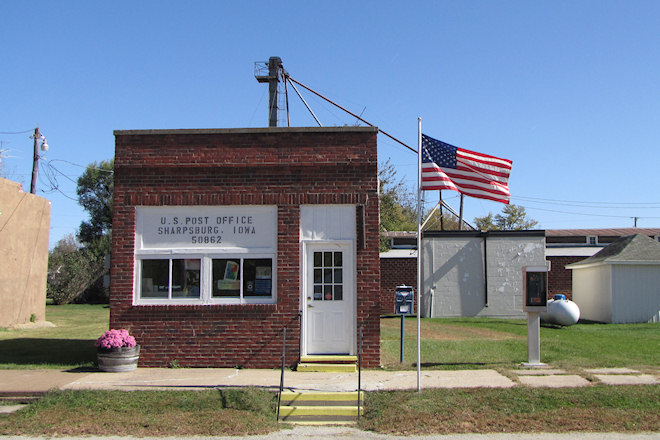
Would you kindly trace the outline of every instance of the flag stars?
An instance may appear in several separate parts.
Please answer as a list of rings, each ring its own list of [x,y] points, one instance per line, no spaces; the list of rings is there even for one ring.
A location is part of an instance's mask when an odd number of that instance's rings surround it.
[[[422,161],[425,163],[433,162],[440,167],[456,169],[457,167],[457,160],[456,158],[457,148],[449,144],[430,138],[426,136],[422,136]]]

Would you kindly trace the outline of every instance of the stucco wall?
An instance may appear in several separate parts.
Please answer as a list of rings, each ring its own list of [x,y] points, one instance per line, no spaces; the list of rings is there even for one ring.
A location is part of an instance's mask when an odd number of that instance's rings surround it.
[[[22,191],[20,184],[0,178],[0,327],[6,327],[45,320],[45,308],[48,261],[48,248],[50,217],[50,202],[38,196]]]
[[[486,233],[477,232],[425,234],[423,245],[423,270],[424,288],[422,304],[422,316],[428,316],[432,307],[432,317],[524,317],[522,306],[522,267],[527,266],[545,266],[545,240],[543,231],[503,231]],[[430,289],[434,290],[432,305],[431,300]],[[484,248],[487,258],[484,260]]]

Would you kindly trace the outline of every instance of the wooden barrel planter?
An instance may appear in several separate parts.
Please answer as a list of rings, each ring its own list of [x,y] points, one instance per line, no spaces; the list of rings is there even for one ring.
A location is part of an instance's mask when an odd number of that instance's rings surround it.
[[[125,347],[109,349],[98,349],[97,354],[98,366],[101,371],[110,372],[126,372],[136,370],[139,358],[140,346],[137,345],[133,347]]]

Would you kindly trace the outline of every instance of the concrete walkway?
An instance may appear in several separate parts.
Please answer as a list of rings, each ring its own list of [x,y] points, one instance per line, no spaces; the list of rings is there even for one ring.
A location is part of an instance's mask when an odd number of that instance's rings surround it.
[[[243,387],[252,386],[274,389],[279,388],[280,370],[211,368],[207,369],[185,369],[140,368],[131,372],[120,373],[90,372],[70,372],[55,370],[5,370],[0,372],[0,396],[39,394],[54,388],[67,389],[142,390],[149,389],[193,389],[223,387]],[[577,374],[557,369],[522,369],[508,370],[503,373],[490,369],[481,370],[422,371],[421,388],[507,388],[515,386],[544,387],[580,387],[599,383],[611,385],[650,384],[660,384],[660,371],[642,372],[630,369],[604,369],[582,370]],[[285,371],[284,385],[286,389],[334,391],[349,391],[357,389],[358,373],[325,373]],[[362,389],[367,391],[417,389],[417,371],[398,371],[364,370],[362,374]]]

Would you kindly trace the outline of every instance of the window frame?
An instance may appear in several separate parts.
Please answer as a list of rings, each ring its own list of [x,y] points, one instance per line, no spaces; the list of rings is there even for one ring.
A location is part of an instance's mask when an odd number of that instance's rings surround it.
[[[277,205],[227,205],[205,206],[135,206],[136,216],[134,254],[133,305],[162,305],[169,306],[188,305],[277,304],[277,274],[278,242],[277,236],[278,210]],[[200,259],[199,285],[200,293],[199,297],[173,297],[172,285],[173,277],[173,259]],[[213,278],[212,263],[213,259],[233,259],[240,260],[240,288],[238,296],[226,297],[213,297]],[[151,259],[156,260],[169,260],[169,265],[167,298],[142,297],[142,261]],[[246,260],[269,259],[271,263],[270,296],[246,296],[243,272]],[[190,220],[193,228],[200,222],[215,229],[219,228],[223,238],[222,241],[195,242],[193,234],[217,234],[218,232],[201,232],[184,231]],[[184,229],[175,233],[159,231],[170,227]],[[244,233],[236,230],[244,225],[253,231]]]
[[[215,251],[203,253],[197,252],[156,252],[141,251],[135,255],[134,305],[212,305],[235,304],[275,304],[277,300],[277,280],[276,255],[272,253],[226,252],[219,252]],[[178,297],[172,297],[172,281],[173,275],[172,260],[179,259],[200,259],[200,298]],[[214,259],[235,259],[240,261],[240,291],[238,296],[226,297],[213,297],[212,283],[213,279],[212,263]],[[142,297],[142,264],[143,260],[169,260],[169,281],[167,298],[148,298]],[[245,260],[254,260],[258,259],[271,259],[271,296],[246,296],[244,290],[244,280],[243,273]]]

